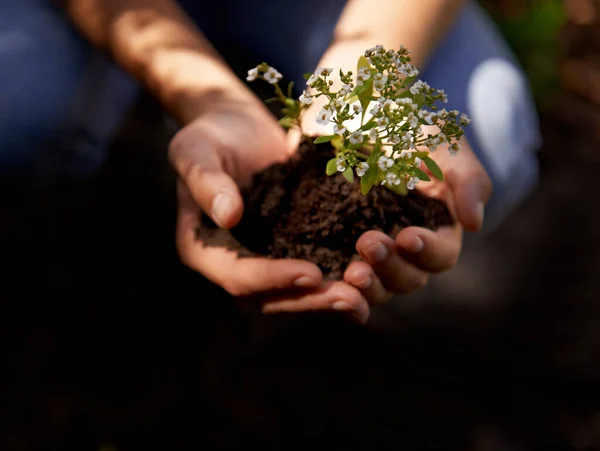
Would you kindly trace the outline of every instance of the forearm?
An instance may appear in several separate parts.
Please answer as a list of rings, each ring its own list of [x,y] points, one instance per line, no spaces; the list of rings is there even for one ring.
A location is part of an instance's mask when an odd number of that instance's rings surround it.
[[[350,0],[344,10],[335,30],[334,40],[320,62],[320,67],[340,67],[350,70],[354,69],[358,56],[366,49],[379,44],[387,48],[397,49],[403,44],[411,53],[414,65],[421,69],[426,64],[430,55],[449,30],[458,14],[465,5],[467,0],[380,0]]]
[[[67,0],[62,3],[75,24],[97,47],[107,50],[117,62],[151,91],[172,115],[184,123],[191,121],[202,113],[204,106],[222,98],[252,95],[231,71],[212,46],[174,1],[168,0]]]

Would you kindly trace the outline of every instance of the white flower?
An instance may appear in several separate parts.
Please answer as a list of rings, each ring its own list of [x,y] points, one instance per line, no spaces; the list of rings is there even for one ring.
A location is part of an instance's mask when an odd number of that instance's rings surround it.
[[[379,103],[375,103],[372,108],[369,112],[371,115],[376,116],[380,111],[380,109],[381,107]]]
[[[408,180],[407,184],[407,188],[410,190],[414,189],[416,184],[421,180],[417,177],[412,177]]]
[[[265,72],[263,76],[265,80],[271,84],[274,84],[281,80],[282,76],[275,68],[271,67],[269,67],[269,69]]]
[[[436,139],[434,139],[430,138],[425,141],[425,146],[428,147],[431,152],[435,152],[437,148],[438,144]]]
[[[369,165],[365,162],[361,162],[357,165],[356,169],[356,173],[358,177],[363,177],[369,168]]]
[[[258,68],[255,68],[248,70],[248,75],[246,78],[246,80],[250,82],[256,80],[256,79],[258,76]]]
[[[407,63],[405,69],[406,75],[409,77],[414,77],[418,75],[419,74],[419,70],[414,66],[411,64]]]
[[[369,68],[361,67],[358,72],[356,80],[357,81],[357,85],[361,85],[370,78],[370,72]]]
[[[416,115],[412,112],[411,112],[407,115],[406,119],[408,123],[411,128],[415,128],[418,126],[419,122],[419,121]]]
[[[389,123],[389,119],[385,116],[378,119],[377,122],[380,127],[386,127]]]
[[[384,185],[388,184],[389,185],[398,185],[400,184],[400,180],[398,176],[392,172],[388,172],[385,179],[383,180],[381,184]]]
[[[343,155],[339,155],[336,162],[337,164],[337,171],[339,172],[343,172],[346,170],[347,166],[347,164]]]
[[[374,89],[378,91],[381,91],[385,89],[386,84],[388,77],[382,73],[378,73],[374,76],[373,81],[374,79],[373,85]]]
[[[369,138],[373,141],[374,141],[378,138],[379,134],[378,131],[374,128],[369,131]]]
[[[448,142],[448,140],[445,134],[443,133],[439,133],[435,138],[438,145],[441,144]]]
[[[355,145],[363,143],[364,137],[360,132],[355,132],[350,135],[349,140],[351,143],[351,144]]]
[[[309,86],[313,86],[315,82],[319,79],[318,75],[314,74],[312,74],[307,81],[306,85],[307,84]]]
[[[311,95],[310,95],[305,89],[299,98],[299,100],[300,102],[306,105],[310,105],[312,103],[313,99]]]
[[[459,144],[457,143],[452,143],[449,148],[449,152],[452,157],[456,156],[457,154],[461,149]]]
[[[332,111],[331,110],[326,108],[322,108],[319,113],[317,117],[316,122],[320,125],[327,125],[329,122],[332,115]]]
[[[352,90],[352,88],[347,84],[343,84],[341,90],[340,88],[339,94],[343,96],[350,94],[350,93]]]
[[[447,103],[448,102],[448,98],[444,90],[438,90],[438,93],[441,97],[441,99],[443,103]]]
[[[408,98],[400,98],[396,100],[396,103],[400,106],[404,106],[410,104],[412,104],[412,99]]]
[[[389,140],[393,144],[397,144],[401,142],[401,138],[397,135],[392,135]]]
[[[419,117],[426,121],[429,125],[433,125],[436,119],[437,119],[437,115],[434,115],[434,113],[426,110],[420,110],[418,113]]]
[[[470,124],[471,123],[471,119],[464,113],[463,112],[460,116],[460,124],[464,126],[466,126]]]
[[[406,132],[404,132],[401,137],[403,142],[407,147],[412,148],[414,147],[413,142],[413,136],[410,134]]]
[[[353,105],[353,109],[356,114],[362,113],[363,109],[361,105],[357,103]]]
[[[400,158],[409,159],[411,155],[411,152],[407,150],[402,150],[399,156]]]
[[[392,167],[394,163],[392,159],[385,156],[381,156],[378,160],[377,164],[380,169],[384,171]]]
[[[414,162],[415,166],[419,167],[420,166],[422,161],[419,157],[415,157],[415,158]]]
[[[340,135],[344,135],[345,132],[346,134],[346,128],[341,125],[337,124],[335,124],[333,130],[334,134]]]
[[[327,76],[331,74],[333,69],[331,68],[317,68],[315,72],[318,76]]]
[[[438,117],[442,120],[444,120],[446,119],[448,115],[448,112],[444,107],[437,112]]]
[[[333,101],[333,103],[334,107],[338,110],[342,110],[346,105],[348,103],[344,101],[345,100],[338,98]]]
[[[422,92],[426,91],[430,89],[429,85],[421,80],[418,80],[411,86],[410,91],[413,95],[416,95]]]
[[[399,73],[407,77],[414,77],[418,75],[419,71],[416,67],[409,63],[402,63],[402,61],[401,60],[397,60],[396,65]]]

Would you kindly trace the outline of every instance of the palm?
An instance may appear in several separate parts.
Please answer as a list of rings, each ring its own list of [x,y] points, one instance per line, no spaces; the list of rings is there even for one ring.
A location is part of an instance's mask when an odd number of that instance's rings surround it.
[[[234,105],[228,105],[212,111],[201,119],[202,138],[210,141],[219,152],[225,170],[237,183],[242,185],[248,183],[253,174],[259,172],[274,163],[284,161],[288,158],[291,152],[283,130],[269,112],[261,104],[259,109],[256,105],[245,106],[241,104],[239,109]],[[250,107],[253,109],[250,115],[245,109]]]

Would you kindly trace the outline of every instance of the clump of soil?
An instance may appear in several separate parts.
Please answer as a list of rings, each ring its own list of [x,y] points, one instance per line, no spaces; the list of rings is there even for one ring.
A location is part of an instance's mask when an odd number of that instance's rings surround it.
[[[237,250],[241,256],[260,255],[275,258],[290,258],[307,260],[316,263],[321,269],[326,279],[340,280],[345,269],[352,260],[358,258],[354,244],[365,231],[379,230],[393,237],[406,226],[420,226],[434,230],[443,225],[450,225],[454,222],[447,208],[442,202],[425,196],[413,190],[406,196],[400,196],[380,186],[374,187],[366,196],[361,194],[358,177],[352,185],[339,173],[330,177],[325,174],[325,163],[334,156],[333,150],[329,144],[318,145],[316,150],[311,143],[303,143],[298,153],[285,163],[273,165],[255,176],[251,185],[243,191],[245,210],[244,215],[239,225],[229,231],[220,230],[204,216],[199,235],[206,245],[218,245]]]

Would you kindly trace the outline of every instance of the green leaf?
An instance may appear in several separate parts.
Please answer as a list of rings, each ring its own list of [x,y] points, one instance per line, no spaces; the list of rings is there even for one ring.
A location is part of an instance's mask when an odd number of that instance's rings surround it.
[[[361,191],[363,195],[366,195],[371,189],[378,179],[380,174],[380,170],[376,163],[381,155],[380,147],[376,147],[369,156],[366,161],[369,166],[369,168],[361,179]]]
[[[429,176],[422,170],[418,168],[415,168],[414,170],[415,174],[420,180],[425,181],[429,181],[431,180]]]
[[[378,125],[376,121],[372,119],[360,128],[360,130],[365,131],[367,131],[372,129]]]
[[[329,177],[337,172],[337,158],[332,158],[327,162],[326,169],[326,173]]]
[[[331,141],[331,145],[336,149],[340,150],[342,146],[344,142],[344,141],[343,137],[340,135],[336,135]]]
[[[403,179],[399,185],[385,185],[386,188],[393,192],[394,192],[399,195],[405,196],[407,195],[409,190],[408,189],[404,180]]]
[[[361,55],[358,60],[357,65],[357,70],[359,70],[362,68],[366,68],[370,69],[371,66],[365,56]]]
[[[271,98],[267,99],[264,102],[268,104],[269,103],[275,102],[276,101],[280,101],[280,99],[276,97]]]
[[[370,79],[363,83],[364,90],[358,95],[359,99],[361,105],[363,110],[362,114],[363,120],[365,115],[365,114],[372,97],[373,91],[373,82],[372,78],[368,78]]]
[[[310,73],[304,73],[303,76],[304,79],[307,80],[314,74]]]
[[[442,171],[435,161],[429,157],[426,157],[422,159],[425,164],[427,167],[431,172],[438,180],[442,181],[444,180],[444,176]]]
[[[286,98],[285,101],[284,100],[286,106],[293,109],[295,106],[296,108],[296,102],[295,100],[290,98]]]
[[[316,144],[325,143],[333,140],[337,135],[333,134],[335,135],[331,135],[321,136],[319,137],[314,140],[314,144]]]
[[[291,98],[292,97],[293,91],[294,81],[291,81],[288,85],[287,93],[287,97]]]
[[[278,121],[281,126],[287,129],[291,128],[293,126],[293,122],[292,118],[288,117],[283,117]]]
[[[353,183],[354,179],[354,175],[353,168],[349,167],[343,172],[343,176],[351,183]]]
[[[425,151],[418,151],[411,153],[412,158],[413,157],[417,157],[423,159],[429,156],[429,152]]]

